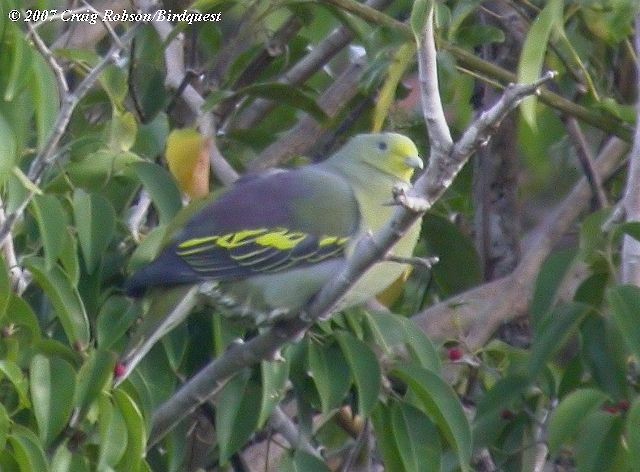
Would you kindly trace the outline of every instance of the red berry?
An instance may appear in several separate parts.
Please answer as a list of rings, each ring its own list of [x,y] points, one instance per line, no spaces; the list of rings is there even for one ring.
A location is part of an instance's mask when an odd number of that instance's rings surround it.
[[[450,348],[448,351],[448,356],[449,360],[453,361],[457,361],[461,360],[464,354],[462,350],[462,349],[455,347],[457,348]]]
[[[117,363],[114,368],[114,376],[117,380],[118,379],[123,376],[126,372],[126,365],[122,363]]]
[[[627,412],[630,407],[630,403],[629,401],[625,399],[626,400],[620,400],[617,405],[617,407],[620,411]]]
[[[619,413],[619,409],[618,406],[614,405],[604,405],[602,408],[602,410],[611,414],[615,414]]]
[[[514,414],[511,410],[507,409],[505,409],[501,411],[500,415],[502,419],[508,421],[513,419],[515,415]]]

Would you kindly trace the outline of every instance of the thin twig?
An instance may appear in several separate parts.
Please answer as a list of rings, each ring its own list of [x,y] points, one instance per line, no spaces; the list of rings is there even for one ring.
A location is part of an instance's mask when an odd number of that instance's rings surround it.
[[[238,179],[238,174],[225,159],[215,143],[216,129],[213,113],[204,113],[201,108],[205,100],[191,84],[184,85],[184,78],[187,73],[184,60],[183,35],[178,33],[165,48],[165,59],[167,72],[166,77],[166,84],[176,90],[182,86],[183,90],[182,95],[183,99],[197,119],[198,127],[205,137],[210,137],[212,141],[210,152],[210,165],[217,178],[225,185],[229,185]],[[152,23],[162,41],[167,41],[173,30],[172,24],[165,22],[157,21]],[[138,2],[143,9],[149,8],[150,4],[149,0],[142,0]]]
[[[119,46],[114,45],[100,62],[90,71],[73,92],[66,93],[62,101],[62,105],[58,114],[51,133],[45,144],[33,160],[30,166],[27,176],[33,184],[38,185],[42,178],[45,170],[54,162],[59,143],[67,128],[73,112],[80,101],[89,91],[105,68],[115,60],[122,50]],[[17,210],[7,216],[4,223],[0,225],[0,244],[4,241],[10,233],[17,219],[21,215],[33,196],[32,191],[19,206]],[[123,34],[120,44],[127,45],[135,33],[136,25]]]
[[[264,169],[277,166],[296,156],[303,155],[319,139],[325,127],[309,115],[305,115],[287,134],[264,150],[251,164],[251,170]],[[357,93],[360,80],[364,74],[365,66],[365,61],[362,57],[352,62],[347,68],[319,98],[317,102],[329,117],[333,118]]]
[[[328,62],[340,51],[349,44],[355,35],[351,29],[343,25],[334,30],[323,41],[318,44],[305,56],[281,77],[278,82],[284,84],[296,85],[303,83]],[[274,101],[263,99],[257,99],[251,105],[241,112],[233,127],[241,129],[248,129],[255,125],[278,104]],[[368,0],[365,4],[377,10],[383,9],[391,0]]]
[[[606,208],[608,205],[607,197],[605,192],[599,175],[595,172],[594,163],[594,158],[583,132],[578,121],[572,116],[565,120],[568,133],[573,141],[579,161],[583,169],[583,171],[592,188],[593,194],[597,202],[598,208]]]
[[[564,114],[576,117],[580,120],[606,132],[617,136],[626,141],[631,142],[632,135],[631,128],[625,123],[610,115],[606,115],[599,111],[589,109],[548,90],[544,89],[540,91],[540,101]],[[505,83],[513,83],[518,80],[515,74],[501,67],[483,59],[474,53],[454,45],[441,38],[438,38],[438,46],[452,55],[461,66]],[[398,21],[381,12],[352,0],[323,0],[329,3],[339,6],[368,22],[396,30],[408,39],[413,38],[413,33],[409,25]]]
[[[10,277],[12,288],[16,294],[21,295],[27,287],[29,283],[28,273],[18,264],[18,260],[15,252],[13,240],[11,237],[7,237],[1,247]],[[4,207],[2,200],[0,200],[0,225],[2,225],[6,219]]]
[[[29,34],[32,38],[37,49],[40,53],[47,61],[53,71],[57,81],[60,94],[67,94],[69,91],[69,87],[62,68],[53,55],[51,51],[44,42],[30,22],[26,22],[27,26],[29,30]]]
[[[285,412],[278,406],[276,406],[273,411],[269,420],[269,424],[274,430],[286,439],[293,448],[305,451],[309,454],[314,456],[321,460],[324,460],[318,450],[314,447],[306,436],[293,422]]]

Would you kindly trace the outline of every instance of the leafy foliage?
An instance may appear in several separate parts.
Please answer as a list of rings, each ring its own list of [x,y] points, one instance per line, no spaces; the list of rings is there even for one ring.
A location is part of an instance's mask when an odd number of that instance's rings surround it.
[[[22,21],[28,12],[61,7],[54,2],[0,2],[0,228],[9,230],[0,260],[0,469],[27,471],[130,471],[225,470],[252,447],[278,471],[332,471],[347,463],[380,460],[391,471],[472,470],[486,454],[500,471],[527,470],[541,440],[547,442],[550,460],[581,471],[640,471],[640,323],[640,288],[616,283],[622,234],[640,240],[638,223],[615,223],[606,209],[583,216],[578,241],[550,255],[538,273],[529,311],[532,336],[522,345],[495,338],[479,348],[465,344],[469,334],[461,328],[454,339],[432,338],[410,317],[447,299],[483,285],[483,258],[474,245],[472,171],[466,168],[424,221],[417,255],[440,257],[432,271],[416,268],[406,282],[397,284],[379,298],[387,307],[354,309],[317,324],[303,339],[285,348],[279,362],[261,359],[232,377],[164,437],[154,437],[154,413],[209,361],[238,339],[254,337],[257,328],[223,318],[215,307],[196,303],[189,318],[157,342],[125,381],[114,387],[122,368],[119,358],[148,306],[123,296],[122,286],[131,268],[149,259],[198,202],[184,210],[180,186],[163,159],[167,138],[178,129],[204,127],[202,116],[215,117],[218,134],[209,138],[238,173],[257,167],[263,151],[276,147],[292,128],[301,138],[313,137],[303,152],[312,160],[327,154],[347,136],[374,129],[396,129],[423,144],[427,142],[416,77],[415,38],[424,26],[427,9],[435,5],[442,100],[454,134],[460,134],[472,119],[475,78],[507,83],[515,75],[469,60],[477,48],[499,47],[506,37],[501,28],[479,22],[479,1],[372,2],[390,4],[379,17],[353,0],[322,2],[199,0],[190,6],[206,13],[221,13],[221,22],[164,22],[171,32],[166,39],[153,23],[121,22],[111,34],[101,24],[77,23],[78,33],[59,17],[38,24]],[[557,91],[575,107],[532,98],[524,102],[517,137],[523,154],[521,194],[535,214],[548,212],[548,202],[561,199],[578,174],[557,110],[589,122],[589,144],[596,148],[612,133],[628,137],[634,119],[630,86],[632,18],[639,12],[635,0],[515,2],[528,27],[518,59],[517,78],[533,82],[545,68],[558,69]],[[266,458],[276,407],[295,416],[298,436],[308,442]],[[187,68],[195,71],[173,84],[167,54],[177,36],[184,37]],[[563,288],[576,265],[588,273],[568,297]],[[625,175],[615,175],[605,187],[610,200],[619,199]],[[341,80],[360,54],[360,73],[352,83]],[[115,55],[107,52],[126,31],[134,38]],[[91,88],[77,89],[108,58]],[[333,110],[327,103],[343,88],[350,90]],[[225,185],[217,172],[213,173],[212,198]],[[185,96],[199,96],[197,114],[187,108]],[[198,159],[177,148],[178,162]],[[333,51],[321,61],[316,57],[333,43]],[[21,13],[21,21],[9,21],[10,10]],[[204,139],[192,130],[202,153]]]

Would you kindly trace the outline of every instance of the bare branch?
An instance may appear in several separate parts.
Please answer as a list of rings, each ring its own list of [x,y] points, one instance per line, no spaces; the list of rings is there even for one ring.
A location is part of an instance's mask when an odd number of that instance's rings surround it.
[[[640,98],[637,98],[636,109],[636,126],[633,147],[630,155],[627,182],[627,186],[624,197],[624,205],[627,221],[640,221]],[[639,241],[625,234],[623,243],[622,254],[622,271],[621,278],[622,283],[631,284],[640,286],[640,241]],[[636,31],[635,38],[636,60],[636,88],[640,97],[640,14],[637,14],[635,22]]]
[[[184,59],[183,36],[181,32],[165,47],[165,59],[167,71],[166,82],[168,86],[174,89],[182,88],[182,97],[197,118],[198,127],[203,135],[211,138],[212,142],[210,153],[210,165],[215,175],[223,184],[228,185],[237,180],[238,174],[224,158],[215,142],[216,131],[215,120],[212,113],[204,113],[201,109],[204,103],[204,99],[192,85],[183,83],[186,72]],[[162,41],[167,41],[173,30],[172,24],[166,22],[157,21],[152,23]],[[149,9],[151,2],[148,0],[141,0],[137,2],[144,10]]]
[[[286,413],[278,406],[276,406],[273,411],[269,420],[269,424],[274,430],[285,438],[293,448],[302,450],[316,457],[321,460],[324,460],[319,451],[315,448],[313,446],[306,436],[300,431]]]
[[[353,31],[345,26],[340,26],[314,48],[280,78],[278,82],[284,84],[300,84],[304,82],[323,66],[350,42],[354,37]],[[265,99],[258,99],[245,110],[241,112],[234,127],[241,129],[251,128],[272,110],[276,106],[276,102]],[[390,0],[367,0],[366,5],[376,9],[381,9],[390,3]]]
[[[482,346],[502,323],[526,314],[531,299],[536,278],[542,265],[557,242],[584,210],[591,194],[591,188],[584,177],[566,198],[533,232],[522,259],[515,271],[510,275],[472,289],[431,307],[412,318],[424,332],[435,339],[461,338],[466,346],[473,350]],[[595,163],[596,171],[604,178],[611,175],[618,167],[623,157],[628,150],[628,144],[617,138],[613,138],[603,149]]]
[[[27,26],[29,30],[29,34],[33,39],[35,46],[42,56],[46,59],[54,73],[57,81],[59,90],[61,94],[67,94],[69,91],[69,87],[62,68],[53,55],[50,49],[46,45],[36,30],[31,24],[30,22],[26,22]]]
[[[54,162],[59,143],[69,123],[73,112],[80,101],[89,91],[105,68],[119,57],[123,49],[118,45],[113,45],[102,60],[94,67],[80,83],[73,92],[66,93],[62,101],[62,105],[58,114],[51,133],[43,147],[33,160],[30,166],[27,176],[35,185],[39,184],[47,167]],[[13,226],[28,204],[34,193],[30,193],[15,212],[9,214],[0,226],[0,242],[4,241],[11,231]],[[137,26],[133,27],[123,34],[120,40],[122,45],[126,46],[132,38]]]
[[[567,115],[575,117],[582,121],[627,141],[631,142],[631,129],[627,124],[612,116],[604,115],[598,111],[589,109],[548,90],[540,90],[540,101],[557,110]],[[518,81],[515,74],[497,65],[483,59],[471,52],[447,42],[441,37],[438,44],[441,49],[450,53],[464,69],[471,70],[504,83],[512,83]],[[408,39],[414,37],[409,25],[398,21],[381,12],[352,0],[324,0],[340,7],[369,22],[397,30]]]
[[[266,148],[250,165],[253,170],[270,168],[278,165],[293,157],[302,155],[318,140],[324,129],[323,125],[317,122],[313,117],[306,115],[298,123],[295,127],[279,140]],[[351,64],[318,99],[318,104],[330,118],[335,116],[357,93],[359,82],[364,72],[364,59],[360,58]]]
[[[398,207],[391,221],[378,233],[361,239],[356,245],[353,255],[349,258],[340,272],[325,285],[304,310],[304,316],[281,322],[269,330],[251,339],[244,344],[233,346],[221,356],[210,363],[180,389],[173,397],[158,408],[152,419],[152,429],[149,443],[154,444],[203,401],[219,388],[219,383],[241,369],[268,358],[273,358],[286,343],[301,337],[313,322],[330,314],[352,285],[377,261],[381,260],[390,249],[448,187],[466,159],[488,137],[489,133],[514,105],[525,96],[535,92],[541,82],[530,86],[512,86],[506,91],[505,96],[475,122],[460,142],[453,147],[451,163],[443,159],[430,161],[428,169],[418,180],[410,196],[425,203],[418,208]],[[542,81],[551,79],[547,76]]]
[[[592,188],[593,194],[597,201],[598,208],[606,208],[608,205],[607,197],[602,185],[600,177],[594,169],[594,157],[590,149],[586,139],[578,121],[575,118],[571,117],[565,120],[568,133],[573,140],[577,155],[584,173]]]
[[[13,238],[7,237],[1,245],[1,247],[10,277],[11,285],[16,294],[21,295],[27,287],[29,283],[29,274],[18,265],[18,260],[14,249]],[[4,206],[0,199],[0,225],[3,225],[6,220]]]
[[[422,106],[423,113],[429,137],[429,143],[431,148],[430,159],[441,159],[449,155],[453,142],[450,131],[445,118],[439,92],[435,40],[433,25],[434,5],[431,1],[422,35],[416,38],[418,46],[418,64],[420,83]]]

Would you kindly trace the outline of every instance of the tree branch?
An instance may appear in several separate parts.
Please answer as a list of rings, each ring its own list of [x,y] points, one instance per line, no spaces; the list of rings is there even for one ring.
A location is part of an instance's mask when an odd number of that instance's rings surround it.
[[[238,179],[238,174],[224,158],[215,141],[216,132],[215,119],[212,113],[205,113],[200,110],[205,100],[192,85],[188,84],[182,88],[182,97],[196,118],[200,130],[203,135],[211,138],[210,163],[212,169],[217,178],[226,186]],[[184,60],[183,35],[178,33],[165,48],[165,59],[167,72],[166,79],[166,84],[175,90],[181,87],[186,73]],[[173,26],[169,22],[155,21],[153,25],[157,33],[163,41],[167,41],[173,30]],[[150,0],[138,0],[138,5],[146,11],[151,5]]]
[[[46,169],[54,162],[59,143],[69,123],[73,112],[80,101],[89,91],[105,68],[118,58],[123,49],[132,38],[136,30],[136,26],[134,26],[124,33],[120,39],[120,44],[114,44],[103,58],[83,79],[73,92],[64,94],[61,107],[56,118],[51,134],[42,148],[31,163],[27,176],[35,185],[39,184]],[[5,222],[0,225],[0,245],[4,242],[17,220],[21,215],[33,196],[33,192],[31,192],[16,211],[6,216]]]
[[[630,142],[632,134],[629,126],[615,117],[591,110],[548,90],[542,89],[539,97],[541,102],[569,116],[573,116],[586,123]],[[515,74],[503,68],[485,60],[468,51],[439,38],[438,45],[440,49],[448,52],[454,57],[460,66],[504,83],[514,83],[518,80]],[[413,33],[408,25],[398,21],[381,12],[352,0],[325,0],[326,2],[338,6],[371,23],[397,30],[408,39],[413,38]]]
[[[629,161],[629,168],[627,180],[627,186],[624,197],[624,205],[626,216],[626,221],[640,221],[640,14],[637,14],[635,22],[636,31],[635,38],[636,60],[636,88],[638,95],[636,106],[636,126],[633,146]],[[622,268],[621,283],[640,285],[640,241],[639,241],[625,234],[623,242],[622,255]]]
[[[159,407],[153,415],[149,444],[154,444],[185,416],[213,394],[218,389],[221,382],[239,370],[265,359],[275,358],[281,347],[292,340],[299,339],[314,322],[332,313],[352,285],[372,266],[386,255],[391,248],[451,184],[456,174],[474,150],[489,138],[489,133],[506,114],[526,95],[534,93],[541,84],[552,77],[546,76],[534,85],[511,85],[496,105],[478,118],[463,136],[460,142],[453,146],[449,160],[445,159],[430,160],[428,169],[417,181],[414,189],[398,196],[399,205],[391,221],[378,233],[364,237],[357,243],[353,253],[339,273],[329,281],[304,309],[304,316],[281,322],[272,328],[241,345],[234,345],[221,356],[210,363],[191,379],[170,399]],[[427,97],[430,102],[439,98]]]
[[[276,166],[295,156],[303,155],[319,138],[324,130],[324,126],[309,115],[305,115],[286,135],[266,148],[251,164],[251,170],[265,169]],[[352,63],[347,68],[318,99],[318,104],[331,119],[357,94],[360,80],[364,72],[364,59],[360,58]]]
[[[295,85],[303,83],[308,79],[348,44],[354,37],[353,31],[345,26],[340,26],[321,42],[313,48],[310,52],[283,75],[278,81],[279,83]],[[247,129],[252,127],[268,114],[278,103],[265,99],[257,99],[239,115],[233,128]],[[367,0],[366,5],[376,9],[383,9],[391,0]]]
[[[459,337],[472,350],[480,348],[502,323],[526,314],[533,292],[536,279],[542,265],[558,241],[585,209],[591,195],[591,188],[585,177],[581,179],[562,203],[534,230],[520,263],[512,274],[472,289],[431,307],[413,317],[418,326],[429,336],[439,340]],[[627,143],[617,138],[612,138],[603,149],[595,163],[595,169],[603,179],[615,172],[629,147]]]

